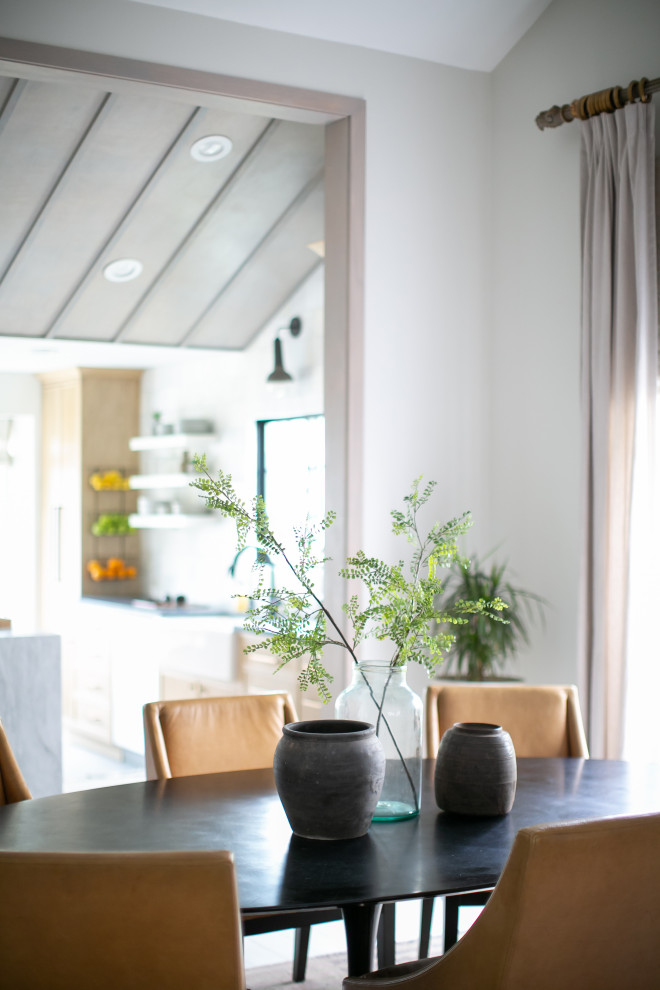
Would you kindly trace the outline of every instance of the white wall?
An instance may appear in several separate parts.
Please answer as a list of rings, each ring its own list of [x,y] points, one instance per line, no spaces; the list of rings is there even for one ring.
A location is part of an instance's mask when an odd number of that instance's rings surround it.
[[[161,411],[163,422],[176,424],[180,418],[205,418],[213,423],[219,439],[207,452],[212,475],[220,468],[231,473],[238,492],[247,499],[254,493],[256,482],[256,420],[323,413],[323,266],[313,273],[244,352],[185,354],[179,363],[147,370],[142,379],[141,433],[151,433],[152,412]],[[191,601],[233,607],[231,595],[245,590],[233,584],[227,572],[235,553],[235,525],[216,514],[209,521],[183,530],[142,531],[143,592],[152,597],[184,595]],[[294,315],[302,319],[302,332],[295,340],[286,329],[281,334],[284,367],[294,380],[275,390],[265,382],[274,365],[273,342],[279,329],[287,325]],[[142,455],[142,470],[155,473],[179,470],[181,451],[175,451],[173,458],[151,453]],[[161,499],[176,495],[183,509],[199,509],[198,492],[185,490],[160,494]],[[204,440],[191,454],[205,452]]]
[[[480,544],[490,504],[486,472],[488,410],[485,403],[485,265],[490,158],[488,76],[413,59],[114,0],[0,0],[2,32],[5,36],[172,64],[364,98],[367,103],[366,166],[366,219],[363,539],[364,549],[383,556],[402,552],[390,534],[390,510],[399,504],[413,477],[423,474],[440,482],[434,513],[445,518],[471,507],[476,517],[475,538]]]
[[[537,113],[609,86],[660,75],[660,4],[653,0],[556,0],[493,74],[493,237],[491,262],[493,283],[490,392],[491,430],[490,488],[492,493],[491,544],[503,542],[521,585],[545,596],[551,602],[545,634],[538,632],[520,671],[535,682],[575,682],[578,602],[580,428],[579,388],[580,342],[579,122],[542,132],[533,123]]]
[[[6,374],[0,369],[0,419],[12,419],[13,463],[9,466],[0,467],[0,560],[2,564],[0,575],[0,617],[11,618],[13,630],[23,633],[32,633],[36,626],[37,602],[37,552],[40,521],[39,514],[40,446],[41,386],[36,376],[28,374]]]
[[[21,374],[3,373],[0,366],[0,414],[6,415],[19,414],[32,415],[39,418],[41,410],[41,388],[39,380],[35,375],[27,374]]]

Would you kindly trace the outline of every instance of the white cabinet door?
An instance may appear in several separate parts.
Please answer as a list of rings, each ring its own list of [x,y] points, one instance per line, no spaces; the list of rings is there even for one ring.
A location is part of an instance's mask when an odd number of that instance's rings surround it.
[[[115,745],[133,752],[144,753],[142,710],[144,704],[164,698],[163,689],[168,698],[197,697],[236,693],[233,675],[233,638],[235,619],[222,617],[164,616],[129,613],[121,615],[122,641],[115,641],[112,664],[112,738]]]
[[[144,736],[142,710],[144,705],[159,698],[159,660],[160,638],[158,624],[152,617],[122,613],[113,633],[112,665],[112,712],[111,733],[113,745],[138,754],[144,754]]]
[[[75,626],[75,647],[70,674],[73,716],[69,724],[80,734],[133,753],[144,754],[143,705],[165,697],[201,697],[217,694],[228,695],[242,693],[234,675],[234,632],[236,621],[233,617],[165,617],[112,605],[83,601],[78,608]]]

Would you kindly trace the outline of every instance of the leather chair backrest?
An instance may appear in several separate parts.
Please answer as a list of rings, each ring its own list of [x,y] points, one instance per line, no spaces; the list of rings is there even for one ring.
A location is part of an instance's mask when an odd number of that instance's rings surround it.
[[[217,850],[205,852],[54,853],[0,852],[0,985],[16,990],[93,988],[97,990],[143,990],[147,987],[169,990],[213,988],[220,990],[244,990],[241,927],[232,853]]]
[[[435,758],[443,734],[457,722],[482,722],[500,724],[511,736],[517,757],[589,757],[576,686],[507,684],[494,683],[444,684],[431,684],[427,690],[425,706],[427,753],[430,758]]]
[[[458,943],[414,982],[416,990],[446,986],[456,990],[597,990],[621,990],[622,986],[639,990],[656,990],[660,983],[660,939],[658,935],[658,902],[660,887],[660,815],[654,814],[529,827],[519,831],[499,882],[479,918]],[[397,981],[396,987],[406,990],[406,981]]]
[[[0,806],[32,798],[31,793],[22,775],[1,721],[0,722]]]
[[[154,702],[144,706],[144,723],[147,778],[156,779],[228,771],[272,767],[274,750],[282,735],[283,724],[298,721],[292,700],[286,692],[269,694]]]

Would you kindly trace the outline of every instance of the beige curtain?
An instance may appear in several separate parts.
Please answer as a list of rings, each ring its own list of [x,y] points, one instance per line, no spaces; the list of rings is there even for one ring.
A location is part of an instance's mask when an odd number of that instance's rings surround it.
[[[619,758],[623,753],[625,696],[629,665],[635,662],[628,648],[629,616],[636,609],[630,591],[645,584],[630,569],[640,556],[632,548],[641,528],[635,514],[651,511],[658,339],[657,320],[657,281],[654,196],[654,110],[651,104],[635,104],[611,114],[603,114],[582,123],[581,200],[582,257],[582,354],[581,387],[583,428],[583,492],[580,655],[581,689],[592,757]],[[648,661],[658,664],[655,654]]]

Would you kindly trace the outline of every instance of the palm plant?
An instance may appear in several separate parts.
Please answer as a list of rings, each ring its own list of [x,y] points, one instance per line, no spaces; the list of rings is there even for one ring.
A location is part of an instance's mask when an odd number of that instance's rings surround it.
[[[472,681],[481,681],[501,676],[501,669],[523,644],[529,645],[528,623],[537,615],[542,618],[545,599],[513,585],[507,576],[507,563],[492,563],[488,569],[476,559],[457,558],[452,565],[452,576],[448,579],[443,606],[451,610],[459,601],[501,598],[507,602],[506,623],[489,621],[484,615],[476,614],[466,617],[467,621],[453,627],[454,641],[449,653],[447,667],[458,675]]]

